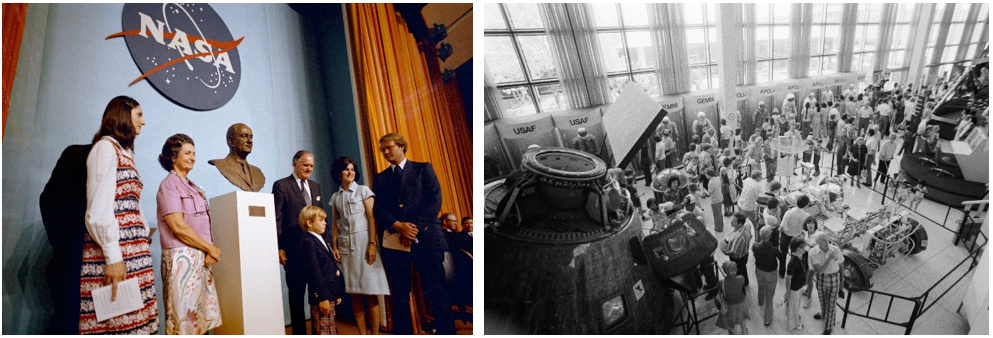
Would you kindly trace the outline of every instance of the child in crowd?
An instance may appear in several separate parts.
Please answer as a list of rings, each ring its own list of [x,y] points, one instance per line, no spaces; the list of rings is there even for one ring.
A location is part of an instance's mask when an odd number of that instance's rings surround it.
[[[925,195],[927,190],[926,185],[926,180],[920,180],[916,186],[910,189],[913,195],[910,201],[910,209],[917,211],[916,210],[919,205],[923,199]]]
[[[341,303],[341,297],[344,293],[344,281],[336,264],[330,248],[321,235],[326,231],[326,221],[327,213],[319,206],[307,206],[300,212],[299,223],[301,228],[309,234],[302,234],[300,242],[300,248],[302,260],[301,264],[304,269],[309,292],[308,296],[312,315],[312,334],[337,334],[334,306]]]

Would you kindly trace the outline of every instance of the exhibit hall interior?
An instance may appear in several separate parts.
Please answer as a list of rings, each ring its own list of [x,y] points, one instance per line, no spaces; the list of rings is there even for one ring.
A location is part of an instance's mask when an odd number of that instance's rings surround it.
[[[472,163],[473,3],[417,4],[86,4],[3,4],[3,289],[2,333],[7,334],[473,334]]]
[[[484,3],[484,98],[484,334],[698,334],[989,335],[989,3],[639,3]]]

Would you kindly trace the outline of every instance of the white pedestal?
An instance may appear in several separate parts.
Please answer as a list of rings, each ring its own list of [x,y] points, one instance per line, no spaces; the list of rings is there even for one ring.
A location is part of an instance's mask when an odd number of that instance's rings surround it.
[[[221,261],[212,267],[222,315],[222,325],[214,330],[214,334],[254,334],[281,335],[285,334],[281,281],[278,258],[278,251],[273,194],[236,191],[210,199],[211,215],[214,243],[221,251]]]

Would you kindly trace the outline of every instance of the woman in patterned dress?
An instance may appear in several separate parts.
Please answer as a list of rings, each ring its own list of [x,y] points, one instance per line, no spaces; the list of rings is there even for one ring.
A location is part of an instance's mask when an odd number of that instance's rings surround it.
[[[83,257],[80,284],[80,311],[79,334],[156,334],[159,328],[149,234],[146,218],[140,207],[140,197],[142,182],[134,164],[133,149],[134,140],[144,124],[142,109],[134,99],[126,96],[117,96],[109,102],[103,115],[100,129],[95,135],[93,141],[94,145],[87,158],[87,207],[85,217],[87,232],[84,236]],[[112,299],[117,299],[117,284],[127,279],[137,279],[143,306],[137,310],[99,322],[96,317],[92,295],[93,289],[112,284]]]
[[[380,313],[377,295],[390,295],[388,282],[377,245],[378,239],[373,215],[374,195],[369,188],[355,182],[360,176],[356,169],[357,165],[353,159],[346,157],[339,157],[332,165],[332,179],[341,186],[332,197],[332,221],[333,251],[335,260],[341,263],[340,268],[344,275],[346,292],[352,295],[352,307],[360,334],[366,335],[370,329],[373,335],[379,334]]]
[[[169,173],[161,183],[156,196],[157,204],[157,218],[160,230],[162,266],[163,296],[165,303],[166,334],[198,335],[222,325],[217,294],[210,266],[220,260],[220,250],[212,244],[211,220],[204,191],[187,178],[196,161],[194,143],[191,137],[184,134],[175,134],[167,139],[159,156],[159,164]]]

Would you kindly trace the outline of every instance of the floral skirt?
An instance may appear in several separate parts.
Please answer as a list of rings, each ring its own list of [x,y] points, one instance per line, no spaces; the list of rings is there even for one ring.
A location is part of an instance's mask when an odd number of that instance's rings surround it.
[[[166,334],[199,335],[221,325],[221,319],[218,298],[212,274],[211,268],[206,266],[204,262],[206,256],[204,252],[190,247],[179,247],[181,248],[163,249],[162,254],[163,293],[165,305]]]

